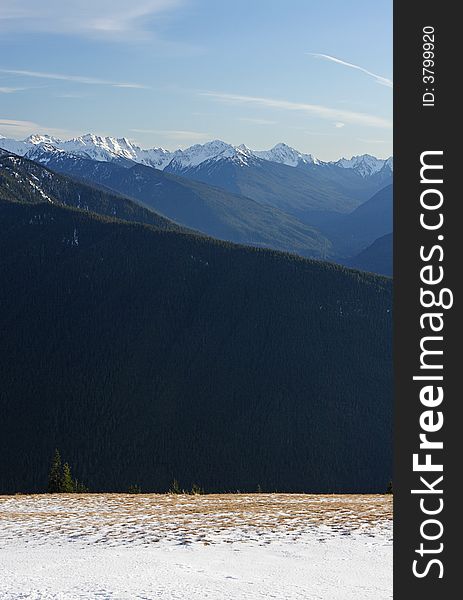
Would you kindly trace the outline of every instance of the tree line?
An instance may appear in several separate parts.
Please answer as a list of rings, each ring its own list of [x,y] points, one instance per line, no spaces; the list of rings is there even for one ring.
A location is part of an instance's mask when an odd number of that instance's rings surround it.
[[[87,487],[83,483],[72,477],[71,468],[67,462],[62,463],[61,455],[58,449],[56,448],[52,461],[49,473],[47,491],[50,493],[85,493],[89,491]]]

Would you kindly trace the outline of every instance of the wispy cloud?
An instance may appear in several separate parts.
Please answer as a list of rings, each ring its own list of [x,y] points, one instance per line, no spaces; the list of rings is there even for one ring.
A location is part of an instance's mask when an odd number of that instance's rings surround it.
[[[0,134],[17,139],[20,139],[34,133],[47,133],[59,137],[64,137],[74,134],[68,130],[41,125],[32,121],[23,120],[1,119],[0,117]]]
[[[320,137],[332,136],[337,135],[333,132],[324,132],[308,130],[304,130],[305,129],[301,128],[302,131],[304,131],[305,134],[312,136],[322,136]]]
[[[335,122],[334,125],[336,128],[343,128],[345,125],[345,123],[341,122]]]
[[[58,94],[57,93],[55,97],[63,99],[80,99],[87,98],[88,94],[79,93],[75,92],[63,92],[65,93]]]
[[[0,68],[0,73],[11,75],[33,78],[63,81],[88,85],[101,85],[119,88],[147,89],[147,86],[138,83],[126,82],[121,82],[92,77],[77,75],[61,74],[26,70],[8,69]]]
[[[21,91],[23,91],[27,88],[17,87],[0,87],[0,93],[7,94],[15,93]]]
[[[125,0],[74,0],[66,2],[59,0],[11,0],[0,3],[0,19],[3,31],[27,31],[98,36],[113,36],[123,41],[122,33],[130,37],[134,34],[142,35],[147,31],[147,26],[153,19],[182,5],[185,0],[138,0],[132,3]]]
[[[273,125],[277,124],[277,121],[258,118],[253,118],[241,117],[237,119],[243,122],[255,124],[260,125]]]
[[[359,141],[363,143],[374,144],[390,144],[391,142],[391,140],[378,139],[373,139],[357,138],[357,141]]]
[[[312,104],[295,102],[284,100],[261,97],[248,96],[210,91],[198,92],[202,96],[208,97],[215,100],[226,102],[259,106],[271,109],[278,109],[305,113],[319,118],[337,122],[349,123],[371,127],[384,128],[388,129],[392,128],[392,121],[388,119],[369,114],[350,111]]]
[[[147,129],[133,128],[129,130],[134,133],[151,134],[155,134],[167,139],[183,141],[191,141],[208,139],[210,138],[210,134],[203,132],[192,131],[186,130],[173,130],[151,129]]]
[[[393,87],[393,83],[392,80],[376,74],[360,66],[340,59],[330,55],[318,53],[308,53],[308,55],[336,63],[346,67],[360,71],[376,80],[380,84],[389,87]]]

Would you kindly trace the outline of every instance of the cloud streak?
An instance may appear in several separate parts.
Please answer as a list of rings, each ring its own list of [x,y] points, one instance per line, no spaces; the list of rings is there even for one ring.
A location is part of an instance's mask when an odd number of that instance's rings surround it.
[[[169,130],[147,129],[132,128],[130,131],[135,133],[150,134],[156,134],[168,139],[177,140],[190,141],[208,139],[210,138],[210,134],[204,132],[200,132],[185,130]]]
[[[0,4],[0,20],[4,31],[21,32],[30,31],[46,33],[69,34],[97,36],[112,36],[116,39],[121,34],[141,34],[146,33],[146,23],[161,14],[177,8],[183,4],[183,0],[138,0],[132,3],[125,0],[74,0],[66,2],[59,0],[10,0]]]
[[[260,125],[273,125],[277,124],[277,121],[258,118],[242,117],[241,117],[237,119],[242,122],[250,123]]]
[[[348,123],[372,127],[388,129],[392,128],[392,121],[388,119],[369,114],[350,111],[313,104],[295,102],[284,100],[270,98],[240,95],[211,91],[203,91],[198,93],[202,96],[207,97],[215,100],[237,104],[241,104],[259,106],[270,109],[276,109],[299,112],[330,121]]]
[[[383,144],[387,143],[387,144],[391,143],[391,140],[377,139],[372,139],[358,138],[358,141],[369,144]]]
[[[387,87],[393,87],[393,83],[392,80],[376,74],[360,66],[340,59],[330,55],[318,53],[308,53],[308,55],[325,60],[333,62],[352,69],[360,71],[374,79],[378,83]]]
[[[9,94],[14,93],[19,91],[23,91],[27,88],[17,87],[0,87],[0,93],[7,94]]]
[[[34,133],[47,133],[58,137],[62,136],[64,137],[72,134],[68,130],[51,127],[43,126],[35,122],[23,120],[5,119],[0,119],[0,131],[7,136],[11,136],[16,139],[27,136]]]
[[[33,78],[63,81],[74,83],[78,83],[86,85],[101,85],[119,88],[144,89],[148,89],[147,86],[138,83],[122,82],[113,81],[99,78],[76,75],[60,74],[36,71],[9,69],[0,68],[0,73],[11,75]]]

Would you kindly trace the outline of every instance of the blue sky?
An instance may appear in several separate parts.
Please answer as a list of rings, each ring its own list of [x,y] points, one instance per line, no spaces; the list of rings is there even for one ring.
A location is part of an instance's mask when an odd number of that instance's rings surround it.
[[[172,149],[219,138],[234,144],[244,143],[254,149],[265,149],[281,141],[326,160],[367,152],[382,157],[392,154],[392,1],[286,0],[101,0],[12,0],[0,3],[0,134],[19,139],[36,132],[48,132],[65,138],[89,132],[133,139],[144,147],[161,146]]]

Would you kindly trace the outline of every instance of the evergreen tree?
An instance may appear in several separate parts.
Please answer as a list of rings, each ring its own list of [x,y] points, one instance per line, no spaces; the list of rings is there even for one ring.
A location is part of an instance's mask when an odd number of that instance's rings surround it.
[[[181,490],[180,489],[178,480],[174,478],[170,488],[169,491],[169,493],[174,494],[181,494]]]
[[[60,453],[58,449],[56,449],[53,458],[51,466],[49,473],[48,484],[48,493],[57,493],[61,492],[62,476],[62,466]]]
[[[86,485],[76,479],[74,481],[74,492],[77,493],[87,493],[90,491],[89,490]]]
[[[66,462],[63,466],[61,484],[61,492],[66,493],[71,493],[76,492],[74,482],[72,478],[71,471],[69,464]]]
[[[140,494],[141,492],[141,488],[139,485],[135,484],[134,484],[130,486],[129,485],[128,492],[130,494]]]
[[[201,495],[205,493],[203,488],[198,485],[199,484],[193,483],[191,491],[192,496],[193,495]]]
[[[386,491],[386,494],[393,494],[393,483],[391,480],[388,484]]]

